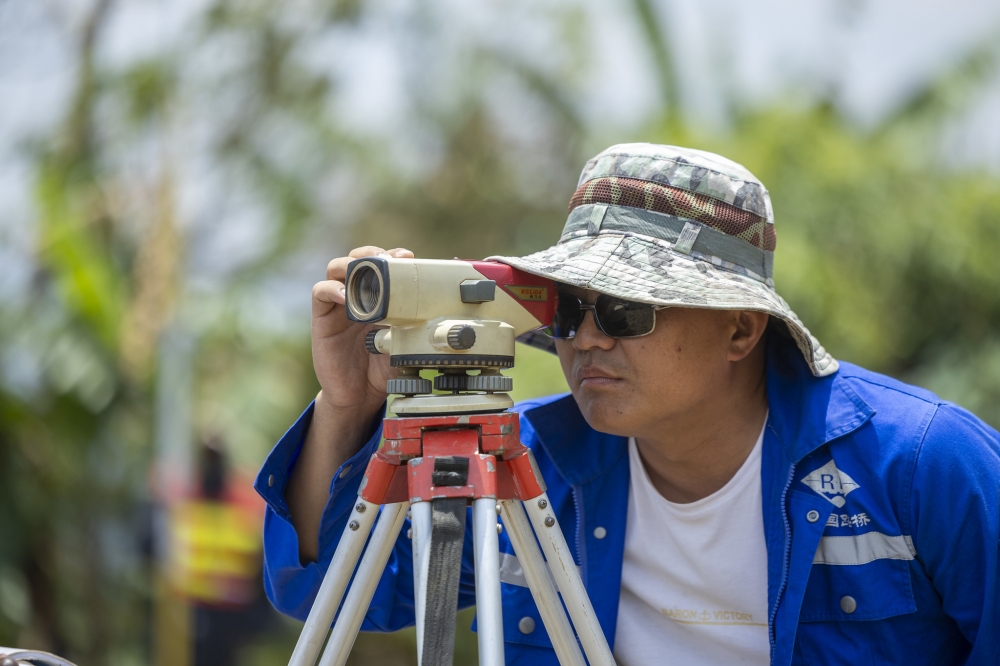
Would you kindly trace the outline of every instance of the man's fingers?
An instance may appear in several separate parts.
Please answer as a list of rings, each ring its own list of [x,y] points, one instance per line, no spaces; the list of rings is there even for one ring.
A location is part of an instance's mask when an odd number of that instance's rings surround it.
[[[362,257],[371,256],[387,255],[385,250],[376,246],[363,246],[352,250],[347,257],[339,257],[330,261],[327,267],[327,280],[338,280],[342,281],[346,279],[346,269],[351,260]]]
[[[336,280],[328,280],[316,283],[312,290],[312,308],[314,316],[322,316],[328,313],[337,305],[341,305],[345,304],[345,300],[344,287],[343,283]]]
[[[405,248],[395,248],[387,251],[377,246],[362,246],[351,251],[348,257],[339,257],[330,261],[327,267],[326,276],[328,280],[337,280],[342,281],[346,279],[346,273],[347,267],[351,260],[358,258],[369,256],[390,256],[396,258],[413,258],[413,253]]]
[[[349,257],[353,258],[357,258],[369,256],[377,256],[386,254],[385,250],[376,246],[364,246],[354,249],[349,253]]]
[[[346,270],[347,266],[352,259],[349,257],[339,257],[328,262],[326,273],[327,280],[337,280],[342,281],[346,279]]]

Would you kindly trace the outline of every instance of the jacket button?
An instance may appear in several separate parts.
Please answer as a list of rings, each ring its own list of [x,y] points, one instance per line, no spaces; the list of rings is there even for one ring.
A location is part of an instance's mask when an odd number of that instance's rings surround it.
[[[274,483],[274,475],[270,474],[268,478],[268,487],[273,487]]]
[[[601,539],[605,538],[607,534],[607,530],[601,526],[599,526],[594,529],[593,534],[596,539]]]
[[[338,476],[338,478],[342,479],[345,478],[352,468],[352,465],[346,465],[342,470]]]
[[[844,596],[840,601],[840,605],[841,609],[844,613],[851,614],[857,609],[857,602],[853,597],[849,596]]]
[[[535,628],[535,622],[533,618],[526,616],[519,621],[518,626],[519,631],[524,634],[529,634],[533,632]]]
[[[806,515],[807,522],[813,523],[817,522],[820,516],[818,511],[814,510],[810,510]]]

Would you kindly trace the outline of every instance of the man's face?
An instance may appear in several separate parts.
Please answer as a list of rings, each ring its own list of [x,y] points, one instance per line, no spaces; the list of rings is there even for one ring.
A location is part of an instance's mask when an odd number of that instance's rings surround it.
[[[592,312],[588,312],[574,339],[556,341],[558,356],[571,390],[587,422],[597,431],[624,436],[654,436],[663,423],[696,417],[709,402],[729,393],[726,389],[733,376],[734,338],[739,339],[739,312],[686,308],[669,308],[657,311],[655,329],[649,334],[638,338],[617,339],[606,336],[595,324]],[[560,289],[591,303],[597,298],[598,292],[560,285]]]

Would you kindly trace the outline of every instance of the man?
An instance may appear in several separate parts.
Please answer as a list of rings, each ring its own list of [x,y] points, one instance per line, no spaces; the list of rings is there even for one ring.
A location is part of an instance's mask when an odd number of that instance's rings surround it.
[[[713,154],[668,146],[629,144],[611,147],[587,163],[570,204],[570,215],[558,245],[524,258],[494,258],[560,283],[559,315],[549,329],[572,393],[520,404],[522,441],[531,447],[607,638],[619,664],[927,664],[1000,664],[1000,435],[970,414],[927,392],[831,358],[775,291],[770,275],[776,234],[769,196],[762,184],[740,165]],[[305,618],[353,504],[366,461],[378,444],[390,369],[384,358],[364,352],[365,327],[346,321],[342,283],[349,258],[335,259],[313,291],[313,354],[322,392],[269,456],[256,485],[270,506],[265,521],[266,589],[278,610]],[[509,542],[501,535],[505,649],[508,663],[555,664],[556,659]],[[362,629],[389,631],[414,623],[410,542],[399,538]],[[471,549],[467,544],[459,604],[474,604]],[[352,257],[384,252],[368,246],[352,252]],[[536,332],[531,341],[551,347],[552,339]],[[624,322],[615,315],[624,308],[638,314]]]

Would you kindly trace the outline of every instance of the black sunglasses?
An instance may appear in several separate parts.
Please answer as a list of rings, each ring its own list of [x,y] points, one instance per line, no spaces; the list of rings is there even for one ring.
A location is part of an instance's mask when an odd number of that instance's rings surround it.
[[[580,298],[566,292],[558,292],[558,305],[551,325],[544,330],[551,337],[557,339],[572,339],[582,324],[587,310],[593,312],[595,322],[599,330],[607,336],[615,338],[631,338],[643,336],[652,332],[655,326],[655,311],[664,307],[645,303],[640,303],[602,294],[598,296],[593,304],[586,303]]]

